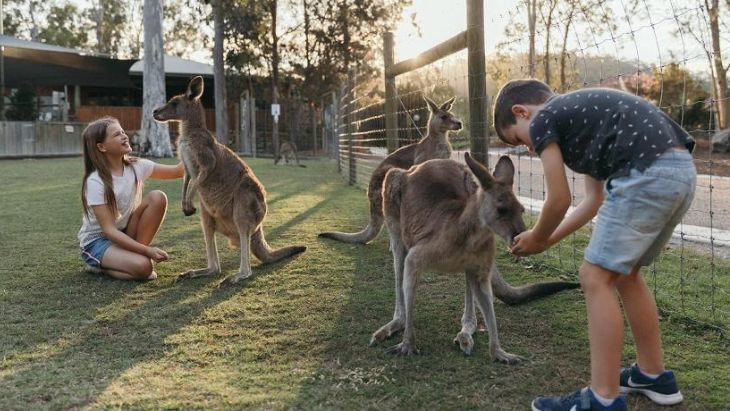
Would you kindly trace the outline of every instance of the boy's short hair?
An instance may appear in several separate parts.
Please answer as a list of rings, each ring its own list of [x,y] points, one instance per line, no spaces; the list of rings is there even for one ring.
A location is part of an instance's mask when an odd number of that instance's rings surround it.
[[[535,79],[521,79],[508,81],[500,90],[496,96],[493,115],[494,127],[500,139],[504,141],[502,130],[516,123],[516,119],[512,111],[512,106],[516,104],[524,104],[535,105],[544,103],[547,99],[555,94],[546,83]]]

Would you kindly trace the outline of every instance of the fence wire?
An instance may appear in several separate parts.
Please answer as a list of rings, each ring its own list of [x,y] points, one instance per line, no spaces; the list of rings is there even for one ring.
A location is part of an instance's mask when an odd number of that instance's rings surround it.
[[[559,1],[551,17],[540,7],[536,32],[537,58],[532,62],[527,61],[528,37],[524,34],[499,44],[496,55],[487,57],[488,92],[485,98],[490,111],[494,92],[508,79],[527,77],[531,71],[544,76],[545,44],[548,36],[569,38],[563,53],[558,43],[550,51],[549,61],[555,70],[563,57],[568,75],[563,85],[554,76],[547,80],[558,92],[590,87],[614,87],[649,98],[696,138],[699,147],[694,154],[698,177],[695,200],[666,250],[653,265],[644,270],[663,313],[725,332],[730,328],[730,176],[730,154],[714,154],[708,141],[718,130],[716,110],[721,101],[713,94],[711,61],[714,57],[705,2],[673,0],[657,4],[643,0],[610,0],[590,9],[585,5],[571,6],[580,2]],[[467,50],[396,78],[397,138],[399,147],[418,141],[427,132],[428,108],[422,97],[427,96],[439,103],[454,95],[458,98],[452,111],[464,123],[464,130],[451,137],[455,160],[463,162],[463,153],[469,149],[469,131],[472,125],[469,114]],[[383,81],[355,72],[344,87],[337,102],[336,143],[339,170],[349,183],[366,188],[372,172],[387,154],[384,99],[371,96],[373,82]],[[546,191],[540,160],[526,152],[505,147],[490,130],[490,135],[484,136],[489,148],[489,164],[495,164],[499,155],[510,155],[516,165],[515,192],[533,217],[539,213]],[[574,234],[543,254],[525,259],[521,263],[546,267],[573,278],[577,275],[587,241],[587,236]],[[504,15],[485,15],[488,24],[506,26],[528,19],[521,1],[510,14]],[[583,176],[568,171],[574,207],[583,199]],[[719,52],[727,56],[730,51],[730,39],[726,39]],[[706,97],[693,101],[698,88],[706,93]],[[507,57],[507,64],[500,65],[500,57]],[[647,47],[652,49],[654,56],[646,55]]]

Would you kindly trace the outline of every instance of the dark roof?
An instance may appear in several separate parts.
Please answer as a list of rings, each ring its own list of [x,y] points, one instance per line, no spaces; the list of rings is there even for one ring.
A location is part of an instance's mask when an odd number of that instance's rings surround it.
[[[93,55],[87,55],[77,50],[42,43],[26,41],[9,36],[0,36],[0,45],[5,46],[4,56],[5,62],[5,82],[7,87],[14,87],[24,83],[49,86],[70,85],[117,87],[123,88],[133,86],[129,76],[129,68],[137,60],[112,59],[108,57]]]
[[[142,60],[132,59],[117,59],[104,55],[86,53],[80,50],[18,39],[4,34],[0,39],[0,45],[5,47],[4,57],[5,63],[5,82],[7,87],[16,87],[25,83],[33,85],[48,86],[74,85],[124,88],[135,87],[131,76],[141,76]],[[212,66],[171,56],[165,56],[166,76],[184,76],[201,75],[212,78]]]

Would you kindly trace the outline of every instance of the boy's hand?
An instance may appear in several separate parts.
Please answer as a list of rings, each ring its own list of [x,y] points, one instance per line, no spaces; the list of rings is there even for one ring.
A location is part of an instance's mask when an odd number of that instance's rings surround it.
[[[169,259],[169,255],[164,250],[154,247],[148,247],[147,252],[147,257],[148,257],[156,262],[158,262],[165,261]]]
[[[549,246],[548,241],[538,238],[531,229],[516,236],[510,248],[510,253],[517,256],[525,256],[539,253],[546,250]]]

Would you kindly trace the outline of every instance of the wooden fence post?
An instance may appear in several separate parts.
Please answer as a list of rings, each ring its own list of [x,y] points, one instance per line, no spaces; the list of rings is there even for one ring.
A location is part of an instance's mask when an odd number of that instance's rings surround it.
[[[484,37],[484,0],[467,0],[467,23],[468,77],[470,125],[470,142],[472,156],[478,161],[488,166],[488,151],[487,137],[488,127],[487,123],[488,117],[487,109],[485,52]]]
[[[396,89],[395,76],[388,74],[389,68],[393,66],[395,58],[394,53],[394,37],[392,32],[386,32],[384,35],[384,68],[385,96],[385,110],[386,136],[388,153],[394,152],[399,147],[398,134],[396,94]]]

